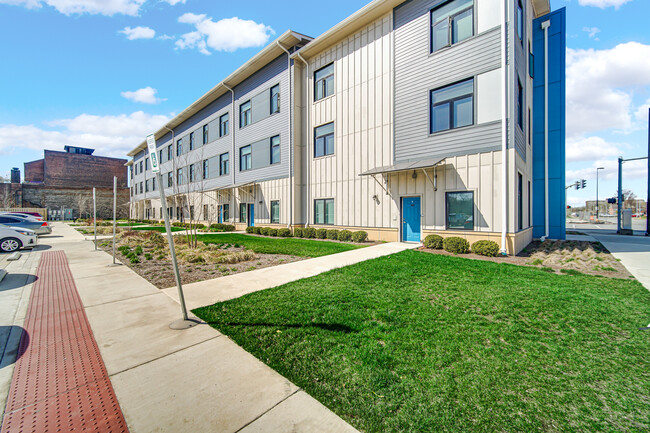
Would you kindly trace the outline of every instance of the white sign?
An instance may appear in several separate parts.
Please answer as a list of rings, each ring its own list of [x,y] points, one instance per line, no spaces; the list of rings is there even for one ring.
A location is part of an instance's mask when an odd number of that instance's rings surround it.
[[[148,148],[150,156],[151,167],[153,172],[156,173],[160,172],[160,169],[156,145],[154,134],[149,134],[146,138]]]

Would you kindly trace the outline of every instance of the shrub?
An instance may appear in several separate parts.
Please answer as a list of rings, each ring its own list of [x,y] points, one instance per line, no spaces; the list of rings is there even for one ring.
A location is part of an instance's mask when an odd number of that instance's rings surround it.
[[[278,235],[278,229],[272,228],[268,228],[267,231],[267,236],[277,237]]]
[[[445,251],[456,254],[466,254],[469,250],[469,242],[463,238],[457,237],[448,237],[443,240],[443,247]]]
[[[170,224],[175,227],[179,227],[183,225],[184,224],[179,221],[175,221]]]
[[[341,241],[350,241],[352,238],[352,232],[348,230],[340,230],[338,234],[338,240]]]
[[[136,255],[142,255],[143,253],[143,249],[141,245],[137,245],[134,251]]]
[[[248,226],[248,228],[247,226],[245,230],[246,232],[247,233],[254,233],[254,231],[255,227]]]
[[[356,232],[352,233],[352,238],[353,242],[360,243],[366,241],[368,236],[367,232],[363,231],[354,231]]]
[[[302,228],[296,227],[298,228],[294,228],[293,232],[293,236],[296,237],[303,237],[303,233],[304,229]]]
[[[196,253],[190,253],[185,256],[185,260],[189,263],[204,263],[206,262],[204,257],[200,254]]]
[[[145,253],[145,255],[144,255],[146,260],[152,260],[153,256],[149,253]]]
[[[339,231],[335,229],[327,229],[326,234],[326,238],[332,240],[337,240]]]
[[[496,242],[488,240],[480,240],[473,243],[471,247],[471,252],[475,254],[491,257],[496,257],[498,254],[500,249],[498,244]]]
[[[426,236],[423,242],[423,244],[426,248],[433,249],[442,249],[443,247],[443,238],[438,235],[433,234]]]
[[[327,229],[322,228],[320,229],[316,229],[316,236],[314,236],[318,239],[326,239],[327,235]]]
[[[268,227],[264,227],[260,228],[260,233],[263,235],[267,236],[271,236],[271,234],[270,234],[272,229]]]
[[[316,238],[316,229],[312,227],[308,227],[303,230],[303,237],[311,239]]]
[[[291,237],[292,235],[291,230],[287,228],[282,228],[277,230],[277,236],[282,237]]]
[[[209,228],[212,231],[221,231],[225,232],[234,231],[236,226],[232,225],[219,223],[214,223],[216,224],[211,224]]]
[[[130,263],[135,264],[140,263],[140,261],[138,257],[134,255],[131,257],[130,258]]]

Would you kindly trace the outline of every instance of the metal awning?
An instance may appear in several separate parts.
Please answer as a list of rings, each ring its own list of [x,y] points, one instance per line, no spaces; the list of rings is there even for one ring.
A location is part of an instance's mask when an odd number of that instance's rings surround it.
[[[414,161],[399,162],[389,166],[378,167],[367,171],[360,174],[360,176],[364,176],[391,173],[403,171],[407,171],[419,169],[423,169],[435,166],[447,158],[442,158],[428,159],[424,160]]]

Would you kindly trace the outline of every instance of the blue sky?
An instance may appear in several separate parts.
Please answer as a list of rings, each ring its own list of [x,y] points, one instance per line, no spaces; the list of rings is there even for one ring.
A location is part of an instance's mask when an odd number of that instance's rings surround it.
[[[326,4],[291,1],[259,1],[231,2],[211,0],[0,0],[0,37],[3,42],[4,67],[0,71],[0,173],[5,176],[12,166],[23,168],[23,162],[41,158],[43,148],[61,149],[64,144],[83,145],[96,148],[98,154],[120,156],[139,143],[149,131],[157,130],[165,121],[182,110],[288,28],[315,37],[366,4],[369,0],[330,0]],[[574,205],[595,197],[595,167],[602,166],[600,189],[603,198],[616,192],[616,158],[645,156],[647,152],[647,108],[650,104],[650,34],[647,25],[650,8],[648,0],[554,0],[552,8],[567,7],[567,184],[578,178],[587,178],[587,190],[569,191],[569,203]],[[624,187],[645,198],[647,173],[644,162],[626,164]]]

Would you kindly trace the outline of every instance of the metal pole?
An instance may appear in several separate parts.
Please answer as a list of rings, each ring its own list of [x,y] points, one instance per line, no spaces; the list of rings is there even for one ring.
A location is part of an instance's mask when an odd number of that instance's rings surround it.
[[[116,245],[115,241],[116,235],[116,218],[117,196],[117,178],[118,177],[114,176],[114,190],[113,223],[113,246],[113,264],[116,264]]]
[[[648,215],[648,206],[650,203],[650,109],[649,107],[648,118],[648,155],[647,164],[648,168],[647,173],[648,178],[647,181],[648,185],[647,186],[647,191],[646,212],[646,231],[645,236],[650,236],[650,219]]]
[[[618,159],[618,188],[617,207],[618,211],[617,220],[617,233],[620,234],[621,232],[621,224],[622,202],[622,196],[623,198],[622,189],[622,172],[623,158],[620,156]]]
[[[598,185],[599,175],[598,177],[599,171],[597,168],[597,174],[596,193],[596,222],[598,222],[599,214],[599,210],[598,195],[599,197]]]
[[[97,234],[96,213],[96,189],[97,188],[93,187],[93,211],[94,231],[95,251],[97,251]]]
[[[160,194],[161,204],[163,211],[164,220],[168,243],[170,251],[175,279],[178,290],[179,298],[183,316],[183,323],[178,324],[175,322],[171,325],[175,325],[175,329],[184,329],[194,325],[195,323],[189,320],[183,292],[179,270],[174,246],[174,242],[169,219],[169,214],[164,189],[162,182],[162,176],[160,172],[156,173],[158,184],[160,185],[159,190]]]

